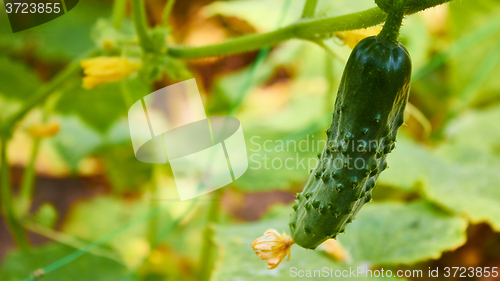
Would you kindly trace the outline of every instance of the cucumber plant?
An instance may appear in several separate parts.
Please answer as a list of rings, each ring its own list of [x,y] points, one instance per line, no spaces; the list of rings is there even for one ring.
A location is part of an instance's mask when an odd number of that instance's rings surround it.
[[[326,240],[344,232],[346,225],[352,221],[363,205],[371,200],[373,188],[380,173],[387,168],[386,157],[395,147],[396,136],[399,128],[404,122],[404,111],[409,95],[411,72],[411,59],[407,50],[397,39],[404,12],[404,1],[394,0],[389,12],[388,18],[380,34],[363,39],[354,48],[348,60],[340,83],[330,128],[326,132],[328,138],[327,143],[319,156],[319,161],[302,192],[297,194],[297,199],[294,205],[289,224],[293,240],[300,246],[310,249],[314,249]]]

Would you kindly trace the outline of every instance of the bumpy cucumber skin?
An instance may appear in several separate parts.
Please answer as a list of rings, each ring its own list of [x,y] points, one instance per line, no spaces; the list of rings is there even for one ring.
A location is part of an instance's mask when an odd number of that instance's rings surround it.
[[[327,144],[319,157],[319,163],[312,173],[303,191],[298,194],[289,223],[292,237],[298,245],[308,249],[314,249],[328,238],[336,238],[354,218],[363,205],[371,200],[372,190],[380,173],[387,168],[386,157],[395,147],[394,143],[398,129],[404,122],[404,111],[409,95],[411,72],[411,58],[403,44],[389,44],[372,36],[361,40],[354,48],[347,62],[340,84],[331,125],[327,132],[328,139]]]

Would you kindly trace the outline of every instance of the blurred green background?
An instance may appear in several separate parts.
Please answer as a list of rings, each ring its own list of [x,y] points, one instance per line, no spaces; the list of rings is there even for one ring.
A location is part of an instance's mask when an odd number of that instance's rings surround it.
[[[440,268],[440,277],[432,279],[461,280],[444,277],[444,267],[500,267],[500,83],[500,0],[455,1],[405,18],[400,39],[410,52],[413,63],[413,81],[405,122],[398,136],[397,149],[388,156],[389,169],[381,175],[374,192],[374,202],[367,205],[338,241],[346,254],[346,260],[336,260],[325,247],[314,252],[292,247],[292,259],[271,271],[253,252],[250,243],[270,228],[289,233],[287,223],[295,193],[301,191],[322,147],[317,141],[325,139],[341,74],[351,49],[337,35],[324,39],[324,48],[307,41],[291,40],[271,48],[269,54],[254,65],[259,51],[227,56],[193,60],[166,59],[162,74],[150,80],[136,73],[121,82],[105,84],[88,91],[82,88],[83,71],[61,84],[46,102],[35,108],[15,127],[7,152],[15,198],[19,197],[28,167],[33,161],[34,181],[32,203],[20,220],[32,244],[27,250],[18,250],[4,220],[0,218],[0,281],[23,280],[33,274],[47,273],[43,280],[200,280],[200,270],[209,269],[212,280],[290,280],[290,268],[312,269],[366,266],[371,268],[423,270],[425,279],[429,268]],[[225,115],[243,93],[247,95],[235,115],[241,122],[247,145],[249,169],[242,177],[219,192],[180,202],[169,165],[144,164],[135,159],[129,135],[127,120],[128,107],[123,92],[128,91],[134,101],[151,92],[191,77],[195,77],[208,115]],[[111,26],[113,1],[82,0],[70,13],[43,25],[18,33],[12,33],[4,10],[0,8],[0,123],[8,119],[68,64],[93,47],[101,48],[110,42],[116,45],[111,55],[134,54],[137,41],[128,3],[126,17],[118,31]],[[286,0],[225,1],[184,0],[175,2],[165,36],[169,45],[199,46],[216,43],[246,34],[267,32],[276,28]],[[317,17],[328,17],[361,11],[376,6],[372,0],[318,0]],[[148,26],[161,25],[165,0],[146,0]],[[300,19],[305,0],[291,0],[282,26]],[[33,137],[33,130],[45,124],[61,128],[55,136],[41,139]],[[306,152],[290,144],[302,142],[310,144]],[[214,207],[219,210],[216,222],[208,222]],[[201,254],[207,245],[213,247],[213,257]],[[500,280],[485,276],[465,278],[473,280]],[[13,200],[14,208],[23,209],[22,200]],[[291,157],[288,168],[283,164]]]

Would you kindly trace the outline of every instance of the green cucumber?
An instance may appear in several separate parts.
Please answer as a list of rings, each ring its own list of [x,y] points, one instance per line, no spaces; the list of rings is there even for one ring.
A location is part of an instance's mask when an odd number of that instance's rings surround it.
[[[409,95],[411,71],[411,61],[409,53],[401,43],[389,41],[379,35],[365,38],[356,45],[347,62],[340,84],[331,125],[327,132],[328,141],[319,157],[319,163],[312,173],[303,191],[298,193],[289,224],[293,240],[303,248],[314,249],[328,238],[336,238],[339,233],[343,233],[346,225],[352,221],[365,202],[370,202],[373,188],[380,173],[387,168],[386,157],[394,148],[398,129],[404,122],[404,111]]]

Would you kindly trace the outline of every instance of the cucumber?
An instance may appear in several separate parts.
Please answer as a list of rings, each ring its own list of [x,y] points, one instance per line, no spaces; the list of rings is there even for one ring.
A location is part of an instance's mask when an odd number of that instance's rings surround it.
[[[328,139],[327,143],[319,156],[319,163],[313,171],[303,191],[297,194],[297,199],[294,205],[289,224],[293,240],[300,246],[312,250],[329,238],[336,238],[339,233],[343,233],[347,224],[351,222],[363,205],[371,200],[373,188],[380,173],[387,168],[386,157],[395,147],[395,142],[398,129],[404,122],[404,111],[409,95],[411,72],[411,58],[405,47],[400,42],[389,42],[377,35],[361,40],[352,51],[343,73],[336,100],[331,126],[326,132]]]

